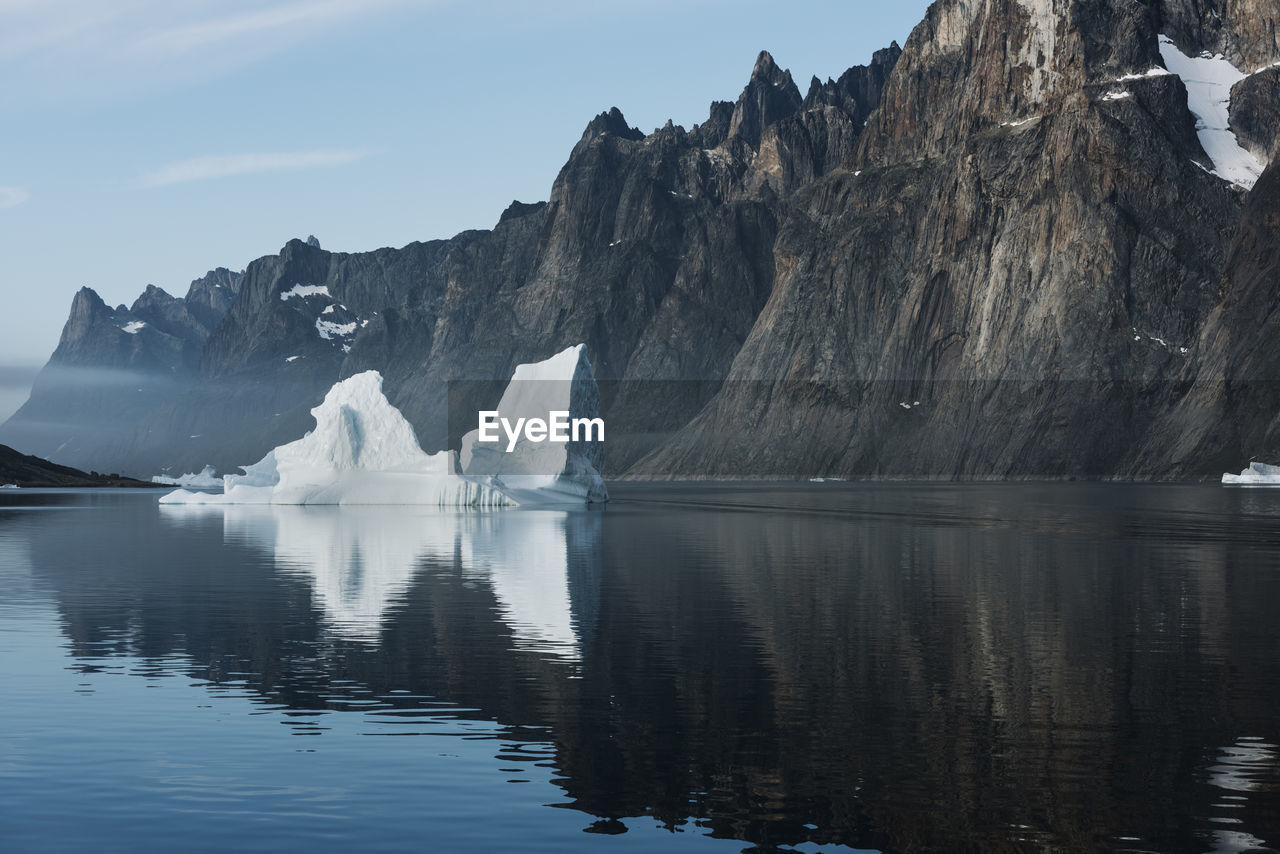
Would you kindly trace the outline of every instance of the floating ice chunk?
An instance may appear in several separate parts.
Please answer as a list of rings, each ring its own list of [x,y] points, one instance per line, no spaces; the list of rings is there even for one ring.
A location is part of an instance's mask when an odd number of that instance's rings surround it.
[[[414,504],[493,507],[516,503],[480,479],[466,478],[452,473],[451,455],[447,452],[429,455],[422,451],[411,426],[382,394],[382,376],[371,370],[335,384],[320,405],[311,411],[317,427],[301,439],[275,448],[256,464],[244,468],[244,475],[225,475],[222,494],[193,493],[182,489],[161,498],[161,503],[304,504]]]
[[[1221,55],[1192,57],[1183,54],[1166,35],[1159,35],[1159,49],[1166,66],[1183,81],[1188,93],[1188,107],[1197,119],[1197,137],[1216,167],[1210,173],[1251,190],[1264,168],[1255,156],[1240,146],[1237,138],[1229,126],[1229,110],[1231,87],[1246,76]]]
[[[223,493],[196,493],[182,488],[161,498],[162,504],[243,504],[324,505],[415,504],[445,506],[496,507],[519,504],[580,503],[608,500],[601,473],[602,442],[535,443],[519,441],[510,455],[494,445],[498,458],[486,457],[489,447],[471,449],[464,438],[464,455],[473,464],[459,473],[457,458],[452,452],[428,454],[421,450],[411,425],[383,394],[381,374],[371,370],[335,384],[313,413],[316,428],[298,440],[275,448],[241,474],[222,477]],[[515,418],[531,412],[568,411],[572,417],[598,418],[599,394],[583,345],[577,345],[544,362],[519,366],[498,407]],[[475,444],[475,430],[468,437]]]
[[[1260,462],[1252,462],[1238,475],[1224,473],[1221,482],[1225,485],[1254,486],[1280,486],[1280,466],[1273,465]]]
[[[0,489],[21,489],[17,484],[8,483],[10,484],[0,484]]]
[[[529,497],[560,496],[567,501],[607,502],[607,491],[602,476],[603,441],[589,441],[596,436],[583,429],[576,440],[533,442],[522,436],[508,452],[506,436],[498,443],[480,442],[478,429],[463,436],[460,458],[463,471],[470,475],[490,476],[493,484],[522,503]],[[518,418],[548,419],[552,412],[568,412],[568,419],[599,419],[599,392],[584,344],[569,348],[542,362],[518,365],[498,405],[497,413],[514,424]]]
[[[321,285],[309,285],[298,283],[288,290],[281,293],[280,298],[283,302],[291,298],[296,297],[303,298],[316,295],[331,296],[327,286]]]
[[[187,473],[174,478],[161,475],[153,476],[150,480],[154,483],[179,486],[184,488],[201,490],[222,488],[223,482],[222,478],[218,477],[213,466],[206,465],[200,473]],[[190,438],[197,438],[197,435]]]
[[[121,327],[122,331],[128,334],[136,334],[147,325],[144,321],[132,321]]]

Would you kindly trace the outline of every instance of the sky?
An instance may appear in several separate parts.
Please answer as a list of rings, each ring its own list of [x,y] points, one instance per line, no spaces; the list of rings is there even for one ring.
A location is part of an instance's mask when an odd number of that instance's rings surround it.
[[[810,76],[835,77],[894,40],[902,44],[928,5],[924,0],[888,4],[863,0],[797,0],[785,6],[753,0],[543,0],[256,0],[0,0],[0,228],[0,297],[10,319],[0,340],[0,419],[22,402],[34,371],[54,350],[74,292],[90,285],[110,304],[129,303],[150,283],[181,297],[191,280],[220,265],[240,270],[256,257],[277,252],[289,239],[315,234],[327,250],[362,251],[491,227],[509,202],[546,200],[553,179],[591,117],[614,106],[646,133],[671,120],[686,127],[705,120],[711,100],[736,100],[761,49],[768,49],[805,92]]]

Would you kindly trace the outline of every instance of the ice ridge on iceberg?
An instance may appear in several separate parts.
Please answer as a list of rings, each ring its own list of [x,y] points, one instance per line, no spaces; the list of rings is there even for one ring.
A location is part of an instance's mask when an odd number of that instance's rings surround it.
[[[1227,473],[1223,474],[1221,483],[1225,485],[1252,486],[1280,486],[1280,466],[1257,462],[1252,462],[1239,475]]]
[[[152,476],[151,482],[164,485],[173,485],[193,489],[213,489],[220,488],[224,482],[217,476],[214,467],[206,465],[200,473],[186,473],[175,478],[162,475]]]
[[[369,370],[335,384],[312,413],[317,427],[300,439],[274,448],[255,464],[242,467],[244,473],[222,477],[222,493],[202,493],[179,489],[159,499],[164,504],[236,504],[343,505],[407,504],[485,508],[538,503],[581,503],[608,500],[600,472],[601,447],[553,445],[549,453],[517,443],[511,461],[486,472],[459,471],[455,456],[449,451],[429,455],[420,448],[411,425],[383,394],[381,374]],[[582,344],[537,364],[519,366],[502,399],[515,409],[565,409],[582,416],[598,415],[599,394]]]

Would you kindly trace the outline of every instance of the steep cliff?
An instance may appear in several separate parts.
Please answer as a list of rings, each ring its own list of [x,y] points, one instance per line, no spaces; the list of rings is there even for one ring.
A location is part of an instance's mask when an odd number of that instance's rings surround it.
[[[1181,10],[1102,2],[937,2],[909,40],[847,170],[836,171],[797,192],[776,245],[776,286],[715,401],[679,436],[637,467],[643,473],[792,474],[811,472],[897,476],[1175,476],[1213,471],[1217,458],[1134,451],[1181,394],[1181,383],[1235,348],[1251,349],[1263,334],[1254,315],[1233,344],[1203,338],[1206,322],[1221,309],[1221,281],[1243,262],[1231,246],[1252,234],[1257,247],[1274,247],[1275,234],[1256,234],[1262,213],[1245,202],[1274,192],[1266,179],[1252,193],[1208,173],[1214,162],[1200,145],[1184,82],[1164,70],[1157,39],[1166,28],[1192,39],[1172,24]],[[1255,58],[1262,43],[1224,26],[1217,35]],[[1254,274],[1260,293],[1277,281],[1272,267]],[[1193,56],[1220,43],[1192,41],[1181,48]],[[1257,370],[1273,377],[1277,364],[1264,358]]]

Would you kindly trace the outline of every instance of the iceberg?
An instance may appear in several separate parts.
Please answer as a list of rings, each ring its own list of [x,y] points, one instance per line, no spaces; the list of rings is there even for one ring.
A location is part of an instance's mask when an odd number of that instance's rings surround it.
[[[496,461],[488,455],[490,448],[477,448],[474,438],[464,444],[464,458],[474,464],[459,466],[457,454],[447,451],[429,455],[421,449],[411,425],[383,394],[381,374],[369,370],[334,384],[320,405],[311,410],[317,427],[298,440],[276,447],[255,464],[242,467],[243,473],[223,476],[221,494],[178,489],[160,498],[162,504],[384,505],[397,504],[489,508],[528,504],[582,503],[608,500],[599,468],[603,449],[599,442],[549,443],[544,447],[518,441],[509,455],[495,444],[496,451],[512,459]],[[510,412],[564,409],[582,418],[598,415],[599,393],[582,344],[537,364],[519,365],[498,407],[510,406]]]
[[[1224,473],[1221,481],[1223,485],[1252,486],[1280,486],[1280,466],[1257,462],[1252,462],[1239,475]]]
[[[554,495],[568,501],[605,502],[608,496],[601,472],[603,459],[603,421],[598,435],[583,430],[566,442],[528,440],[527,436],[518,437],[510,447],[507,442],[481,443],[478,429],[463,436],[460,455],[461,468],[468,474],[486,476],[492,484],[521,503]],[[585,346],[579,343],[542,362],[518,365],[495,411],[512,424],[521,419],[547,419],[552,412],[567,412],[568,419],[595,418],[599,411],[599,392]]]
[[[200,490],[221,488],[223,484],[222,478],[217,476],[214,467],[206,465],[199,473],[187,473],[174,478],[162,475],[156,475],[151,478],[152,483],[178,486],[190,489],[200,489]]]

